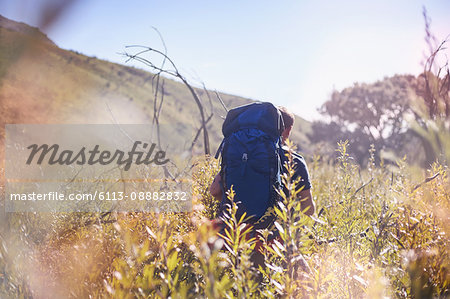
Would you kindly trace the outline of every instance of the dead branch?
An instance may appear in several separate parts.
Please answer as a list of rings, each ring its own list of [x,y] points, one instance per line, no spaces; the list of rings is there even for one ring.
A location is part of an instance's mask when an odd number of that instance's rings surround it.
[[[450,118],[450,101],[449,97],[450,85],[450,75],[448,61],[443,65],[445,66],[438,67],[436,60],[439,54],[445,49],[446,45],[449,41],[450,36],[447,36],[443,41],[438,44],[437,39],[432,33],[430,28],[431,21],[427,14],[425,7],[423,10],[423,14],[425,22],[425,28],[426,34],[425,39],[429,49],[429,55],[424,64],[424,70],[423,75],[425,82],[425,87],[424,100],[428,108],[429,117],[433,119],[439,117]],[[444,105],[444,109],[442,109],[442,105]]]
[[[411,192],[413,192],[419,188],[423,185],[437,178],[440,174],[441,173],[437,173],[432,176],[427,178],[422,182],[418,184],[413,188]]]
[[[148,47],[137,45],[129,46],[125,48],[141,48],[144,49],[135,54],[123,53],[124,56],[128,57],[127,61],[131,60],[135,60],[140,62],[148,66],[157,72],[157,75],[164,74],[180,79],[190,92],[198,108],[200,113],[201,123],[201,128],[203,132],[204,152],[209,155],[210,153],[209,138],[206,126],[206,118],[204,108],[200,98],[193,87],[189,83],[185,77],[181,74],[173,61],[169,58],[167,54],[156,49]],[[164,62],[167,61],[170,65],[172,69],[165,68],[164,65],[160,67],[156,65],[149,60],[140,56],[146,53],[153,53],[157,54],[162,57]]]
[[[353,197],[355,197],[358,192],[363,189],[373,181],[373,178],[371,178],[368,182],[364,183],[356,190],[352,196]]]
[[[212,100],[210,96],[209,92],[206,87],[204,83],[202,82],[203,89],[205,92],[209,101],[210,107],[210,115],[207,117],[210,118],[213,116],[214,112]]]
[[[228,114],[229,109],[226,107],[226,106],[220,95],[217,91],[216,89],[215,92],[215,93],[217,97],[222,105],[222,106],[225,110]]]
[[[192,142],[190,149],[191,152],[197,141],[199,136],[202,131],[202,127],[200,127],[197,131],[197,132]],[[212,118],[213,114],[211,114],[206,121],[206,125]]]

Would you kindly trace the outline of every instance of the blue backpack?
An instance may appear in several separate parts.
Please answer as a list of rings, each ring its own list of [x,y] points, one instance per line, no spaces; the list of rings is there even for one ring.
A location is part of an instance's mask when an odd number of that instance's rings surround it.
[[[229,111],[223,124],[222,130],[224,138],[216,154],[216,159],[220,153],[222,157],[221,168],[223,198],[219,208],[219,216],[223,213],[229,200],[224,193],[232,187],[236,193],[235,200],[238,204],[238,218],[246,211],[247,216],[252,216],[251,223],[256,224],[261,222],[260,228],[268,227],[265,223],[273,219],[261,219],[273,217],[263,217],[270,207],[274,206],[279,197],[276,191],[280,186],[280,174],[282,166],[280,160],[281,133],[284,128],[283,120],[280,112],[273,104],[266,102],[259,102],[238,107]]]

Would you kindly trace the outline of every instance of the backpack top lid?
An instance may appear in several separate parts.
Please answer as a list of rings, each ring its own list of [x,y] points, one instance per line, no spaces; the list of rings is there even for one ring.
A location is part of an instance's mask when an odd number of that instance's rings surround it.
[[[223,124],[222,131],[225,138],[236,132],[243,129],[248,129],[252,128],[261,130],[270,136],[273,140],[277,140],[280,136],[284,128],[282,116],[280,112],[272,103],[266,102],[258,102],[237,107],[229,111]]]

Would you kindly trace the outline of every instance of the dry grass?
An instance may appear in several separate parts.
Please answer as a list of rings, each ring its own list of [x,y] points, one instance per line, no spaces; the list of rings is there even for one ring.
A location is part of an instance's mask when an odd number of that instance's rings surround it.
[[[114,222],[82,225],[87,218],[96,219],[96,215],[83,214],[63,215],[14,215],[9,218],[10,236],[2,239],[0,269],[2,274],[0,288],[1,292],[10,296],[31,295],[37,298],[61,296],[68,297],[92,297],[209,298],[290,297],[349,298],[413,297],[417,298],[444,297],[448,295],[448,243],[449,182],[447,168],[437,164],[420,174],[400,160],[396,168],[371,163],[365,171],[353,164],[346,152],[347,144],[342,142],[339,146],[340,158],[332,163],[316,158],[310,165],[318,214],[313,220],[301,213],[298,202],[288,195],[284,196],[283,203],[277,209],[283,242],[263,245],[266,266],[255,270],[249,259],[255,241],[247,238],[241,219],[234,218],[235,204],[230,208],[231,216],[227,219],[230,236],[224,241],[216,237],[211,225],[206,219],[213,216],[216,208],[206,189],[218,168],[217,162],[208,158],[200,160],[195,171],[194,212],[182,214],[167,213],[163,214],[141,213],[118,214]],[[411,179],[419,176],[426,177],[436,174],[435,178],[415,188],[421,181]],[[310,273],[301,270],[301,255],[311,268]],[[75,224],[62,233],[65,223]],[[221,250],[225,241],[229,250]]]

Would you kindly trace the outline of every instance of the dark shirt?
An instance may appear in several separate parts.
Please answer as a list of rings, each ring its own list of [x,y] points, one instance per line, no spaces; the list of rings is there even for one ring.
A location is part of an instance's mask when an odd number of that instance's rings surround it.
[[[295,172],[292,179],[293,181],[300,177],[301,178],[299,184],[297,185],[297,189],[303,187],[303,191],[311,188],[311,185],[310,178],[306,163],[303,157],[299,154],[293,151],[292,156],[293,154],[294,170]],[[285,163],[286,162],[288,161],[288,157],[286,157],[286,153],[288,152],[287,148],[283,146],[281,152],[281,160],[283,167],[283,171],[286,172]]]

